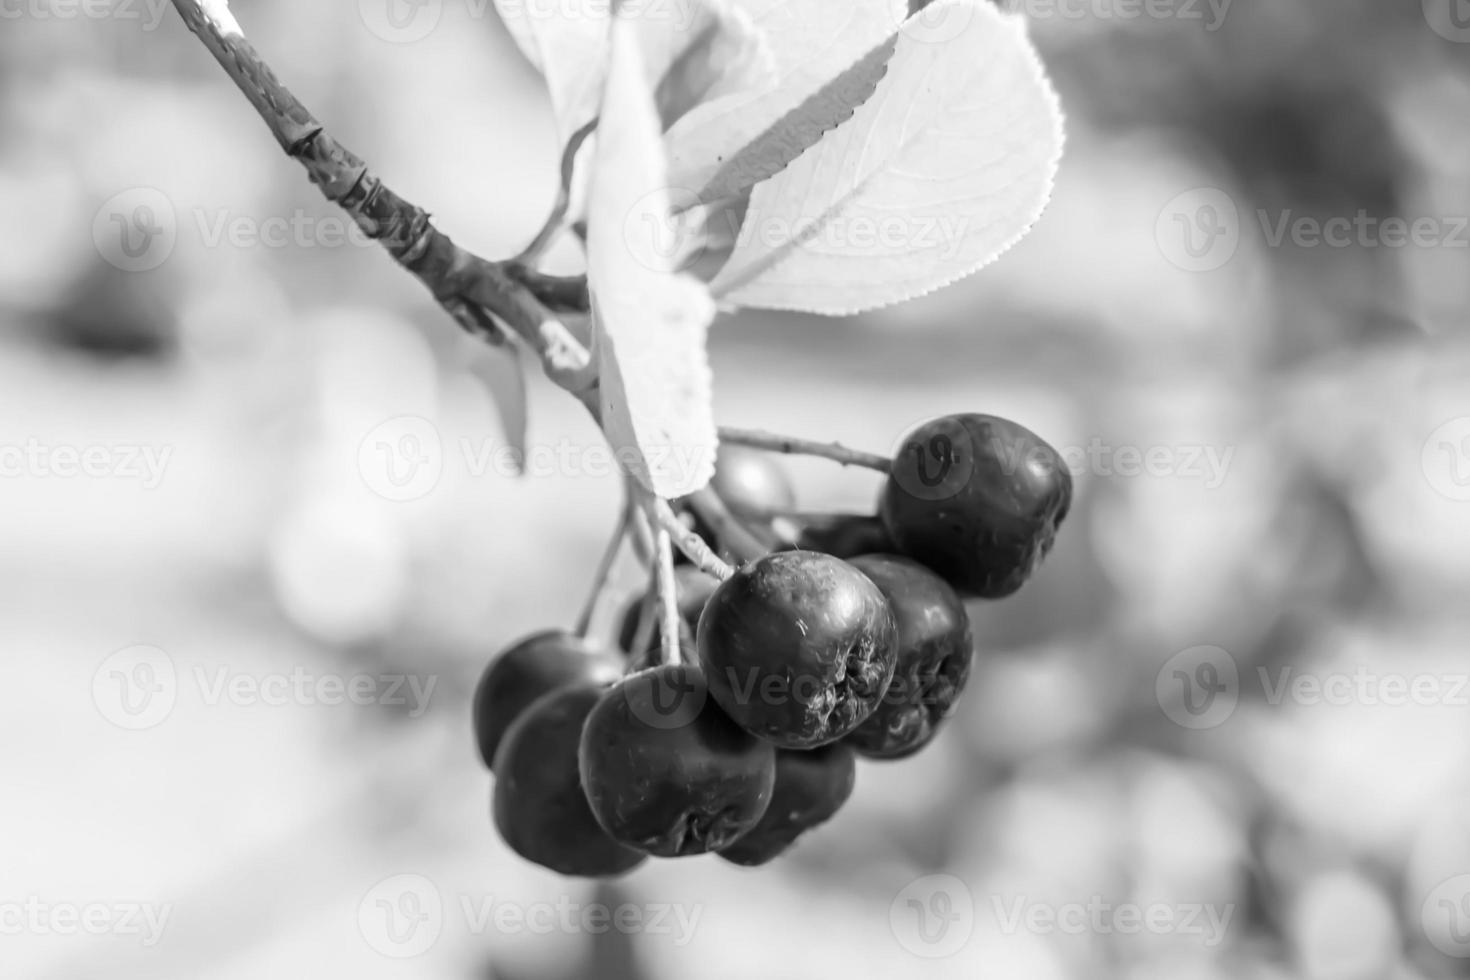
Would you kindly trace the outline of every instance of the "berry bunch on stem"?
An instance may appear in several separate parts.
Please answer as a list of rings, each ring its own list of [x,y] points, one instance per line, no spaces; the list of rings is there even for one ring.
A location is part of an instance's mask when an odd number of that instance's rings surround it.
[[[629,473],[623,509],[574,632],[548,631],[525,638],[488,663],[474,698],[475,743],[495,778],[493,820],[507,844],[524,858],[565,874],[602,877],[627,873],[648,858],[715,853],[743,866],[765,863],[838,811],[853,790],[856,756],[891,761],[927,746],[958,705],[974,657],[963,598],[998,599],[1019,589],[1046,555],[1071,502],[1071,477],[1055,450],[1020,424],[990,416],[965,413],[938,419],[911,433],[894,459],[820,441],[746,429],[720,428],[713,477],[707,485],[670,500],[650,472]],[[629,423],[628,382],[603,349],[597,358],[562,319],[596,312],[587,278],[549,276],[535,267],[545,245],[565,228],[576,151],[600,123],[582,125],[563,154],[563,194],[545,230],[516,258],[494,262],[468,252],[437,229],[425,211],[390,190],[285,88],[249,42],[223,0],[172,0],[174,6],[260,115],[284,151],[401,266],[420,280],[457,324],[490,344],[521,344],[537,357],[549,378],[583,404],[606,433]],[[839,515],[801,512],[777,455],[807,454],[886,475],[875,514]],[[708,290],[677,269],[639,269],[622,257],[621,271],[642,274],[679,302],[630,318],[670,327],[669,341],[700,337],[715,307]],[[763,62],[753,54],[745,22],[712,5],[702,43],[727,42],[702,54],[704,68],[758,85]],[[645,594],[624,614],[617,647],[590,633],[619,553],[632,540],[648,575]],[[840,87],[858,101],[831,119],[799,118],[793,130],[814,139],[846,119],[880,82],[882,62],[867,55],[853,69],[873,84]],[[651,93],[620,90],[622,122],[658,143]],[[609,72],[606,86],[644,84],[635,53],[637,27],[622,24],[622,73]],[[1015,80],[1051,120],[1056,111],[1026,58],[1017,57]],[[1039,208],[1054,160],[1036,156],[1036,177],[1018,214]],[[960,33],[976,39],[988,21],[968,9]],[[1059,138],[1059,125],[1035,129],[1039,152]],[[649,162],[613,139],[623,165]],[[929,65],[930,45],[909,39],[921,52],[911,64]],[[896,57],[904,38],[873,53]],[[570,226],[592,247],[585,221]],[[828,104],[817,99],[802,108],[820,114]],[[593,187],[618,191],[616,178]],[[608,309],[627,296],[603,297]]]

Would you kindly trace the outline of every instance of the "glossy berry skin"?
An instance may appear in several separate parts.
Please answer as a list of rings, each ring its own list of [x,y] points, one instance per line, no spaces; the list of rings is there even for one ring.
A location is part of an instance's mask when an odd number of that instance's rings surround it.
[[[762,516],[772,511],[791,510],[795,505],[795,492],[785,470],[770,453],[737,445],[726,444],[719,448],[710,488],[719,495],[732,513],[741,517]]]
[[[684,565],[675,569],[677,604],[681,618],[694,630],[705,605],[719,583],[716,579],[690,565]],[[637,632],[643,602],[641,597],[637,597],[627,605],[622,617],[619,632],[620,648],[631,654],[635,652],[632,648]],[[647,649],[658,649],[660,642],[661,630],[654,610],[655,620]]]
[[[739,865],[754,866],[766,863],[785,851],[800,835],[830,819],[850,797],[855,781],[855,757],[853,751],[841,742],[808,751],[778,750],[776,757],[776,781],[770,806],[755,827],[719,853],[725,859]]]
[[[743,520],[751,532],[759,538],[769,537],[767,523],[769,513],[792,510],[796,503],[795,492],[782,466],[769,453],[737,445],[726,444],[719,447],[714,474],[708,488],[721,498],[732,515]],[[716,553],[727,554],[717,535],[692,509],[687,509],[687,523]],[[683,554],[676,551],[676,564]]]
[[[849,563],[818,552],[792,551],[769,554],[751,562],[719,586],[700,619],[697,637],[699,659],[715,701],[743,728],[783,748],[806,749],[837,740],[852,731],[876,709],[893,676],[897,653],[897,631],[888,603],[876,585]]]
[[[877,553],[890,553],[896,550],[879,516],[844,515],[834,520],[819,524],[812,524],[802,529],[798,541],[798,547],[802,549],[820,551],[845,560],[859,555]]]
[[[898,551],[935,570],[962,594],[995,599],[1015,592],[1028,579],[1053,545],[1056,531],[1071,505],[1072,477],[1060,455],[1033,432],[1013,422],[988,415],[966,414],[943,417],[919,427],[905,439],[881,494],[879,513]]]
[[[952,712],[969,678],[973,657],[973,643],[968,615],[958,594],[938,575],[910,559],[889,555],[873,555],[856,557],[851,562],[876,584],[888,600],[898,627],[898,659],[893,681],[876,711],[844,740],[865,756],[882,759],[897,759],[911,755],[929,743]]]
[[[602,694],[586,720],[580,744],[579,759],[582,788],[598,822],[611,837],[626,845],[664,858],[693,855],[721,849],[755,826],[770,804],[775,778],[774,748],[737,727],[715,704],[697,667],[667,664],[631,675]]]
[[[520,712],[543,695],[563,686],[576,683],[610,684],[622,676],[623,660],[610,652],[597,648],[578,636],[561,630],[549,630],[526,636],[498,655],[488,664],[479,681],[473,699],[473,725],[478,749],[483,763],[493,771],[496,752],[507,730]]]
[[[575,684],[546,694],[525,709],[507,731],[497,752],[492,808],[494,822],[503,839],[519,856],[565,875],[604,877],[625,874],[646,860],[647,854],[614,841],[597,823],[581,787],[577,754],[585,719],[603,693],[604,687]]]

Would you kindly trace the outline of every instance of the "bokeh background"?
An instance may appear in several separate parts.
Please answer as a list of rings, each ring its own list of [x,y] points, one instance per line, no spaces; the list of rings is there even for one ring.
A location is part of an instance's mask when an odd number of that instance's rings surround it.
[[[1461,0],[1023,1],[1071,120],[1055,201],[1028,239],[979,276],[924,300],[849,321],[750,312],[721,318],[712,340],[720,420],[888,450],[916,422],[957,409],[1007,414],[1039,432],[1076,462],[1078,501],[1042,574],[1012,600],[972,604],[978,665],[961,711],[931,750],[906,764],[864,764],[847,810],[773,866],[745,872],[713,858],[652,864],[613,887],[564,880],[518,860],[496,839],[469,733],[468,694],[489,655],[525,631],[572,622],[619,504],[616,477],[590,464],[599,437],[579,407],[530,370],[528,442],[544,464],[517,480],[498,462],[517,420],[510,357],[462,339],[422,291],[321,199],[163,0],[0,2],[0,687],[0,963],[9,978],[715,978],[1429,978],[1470,975],[1470,344],[1470,12]],[[419,4],[413,39],[388,35],[382,0],[237,0],[236,14],[283,77],[341,139],[471,249],[509,256],[532,236],[553,197],[556,150],[542,88],[484,1]],[[875,478],[806,459],[789,464],[808,509],[870,509]],[[580,911],[625,908],[624,928],[591,929]],[[626,563],[599,630],[641,579]]]

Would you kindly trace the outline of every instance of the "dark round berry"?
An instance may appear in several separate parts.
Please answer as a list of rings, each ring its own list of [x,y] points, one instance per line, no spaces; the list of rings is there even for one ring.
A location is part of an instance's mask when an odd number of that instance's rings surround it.
[[[720,585],[701,616],[697,637],[698,654],[713,697],[740,726],[784,748],[810,748],[835,740],[850,732],[874,711],[892,679],[897,653],[896,627],[886,599],[876,585],[849,563],[818,552],[793,551],[770,554],[750,563]]]
[[[583,729],[579,754],[582,785],[594,816],[606,832],[621,843],[663,857],[687,856],[721,849],[755,826],[770,802],[775,776],[774,749],[735,725],[708,696],[705,680],[698,669],[688,665],[667,665],[632,674],[605,692],[592,710]]]
[[[473,725],[481,760],[493,771],[496,751],[506,731],[519,713],[541,696],[561,687],[575,683],[610,684],[623,674],[623,662],[616,655],[593,646],[581,637],[561,630],[548,630],[525,637],[492,659],[481,676],[473,698]]]
[[[769,515],[792,510],[796,503],[795,492],[782,466],[768,453],[742,446],[726,444],[718,449],[715,471],[708,488],[720,497],[731,514],[742,522],[752,535],[769,545],[774,545],[775,537],[769,526]],[[729,558],[730,552],[708,524],[691,508],[677,501],[675,506],[685,515],[684,520],[715,552]]]
[[[505,733],[497,754],[492,810],[496,826],[506,843],[521,857],[563,874],[593,877],[621,875],[642,863],[648,855],[614,841],[597,823],[579,782],[578,751],[585,719],[603,693],[603,687],[574,685],[548,693],[525,709]]]
[[[1028,579],[1049,550],[1071,503],[1072,477],[1061,455],[1033,432],[1013,422],[987,415],[962,414],[931,421],[912,432],[895,458],[880,499],[880,515],[898,551],[932,568],[963,594],[992,598],[1010,595]]]
[[[879,516],[842,515],[831,520],[811,523],[801,530],[798,540],[798,548],[824,552],[838,558],[849,559],[858,555],[876,553],[892,553],[895,549]]]
[[[786,511],[795,507],[795,494],[791,483],[781,464],[769,453],[737,445],[721,445],[717,453],[715,471],[709,487],[719,495],[732,513],[740,517],[762,517],[774,511]]]
[[[681,618],[694,630],[705,605],[719,583],[716,579],[689,564],[675,569],[677,604]],[[633,644],[637,634],[643,602],[641,595],[629,602],[623,613],[619,630],[619,643],[621,648],[630,654],[647,651],[633,651]],[[655,618],[647,650],[659,649],[662,634],[658,619],[658,612],[656,608],[653,612]]]
[[[961,598],[944,580],[925,567],[909,559],[888,555],[870,555],[854,558],[851,563],[869,577],[887,598],[898,628],[898,657],[893,680],[877,710],[844,740],[864,755],[877,758],[894,759],[912,755],[931,741],[944,720],[950,715],[969,677],[974,654],[969,620]]]
[[[766,863],[785,851],[800,835],[830,819],[850,797],[855,782],[855,758],[852,750],[839,742],[808,751],[778,750],[776,757],[776,781],[770,806],[755,827],[719,853],[721,857],[739,865],[752,866]]]

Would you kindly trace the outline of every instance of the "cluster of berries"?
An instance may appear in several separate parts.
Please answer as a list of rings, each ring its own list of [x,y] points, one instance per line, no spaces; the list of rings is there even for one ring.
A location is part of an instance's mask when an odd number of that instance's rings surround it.
[[[683,662],[655,664],[659,633],[639,624],[646,603],[637,602],[623,615],[618,654],[564,631],[543,632],[522,640],[490,662],[475,693],[474,720],[480,755],[495,775],[493,817],[502,838],[522,857],[567,875],[610,876],[626,873],[648,858],[715,853],[739,865],[762,865],[837,812],[854,788],[856,756],[894,761],[926,746],[952,712],[971,672],[972,642],[964,598],[1000,598],[1020,588],[1046,554],[1071,502],[1071,476],[1059,455],[1031,431],[1001,418],[969,414],[940,418],[915,430],[892,461],[876,515],[811,522],[789,544],[748,562],[723,583],[686,564],[677,574]],[[734,516],[757,523],[791,506],[791,488],[777,464],[763,453],[722,451],[714,487]]]

